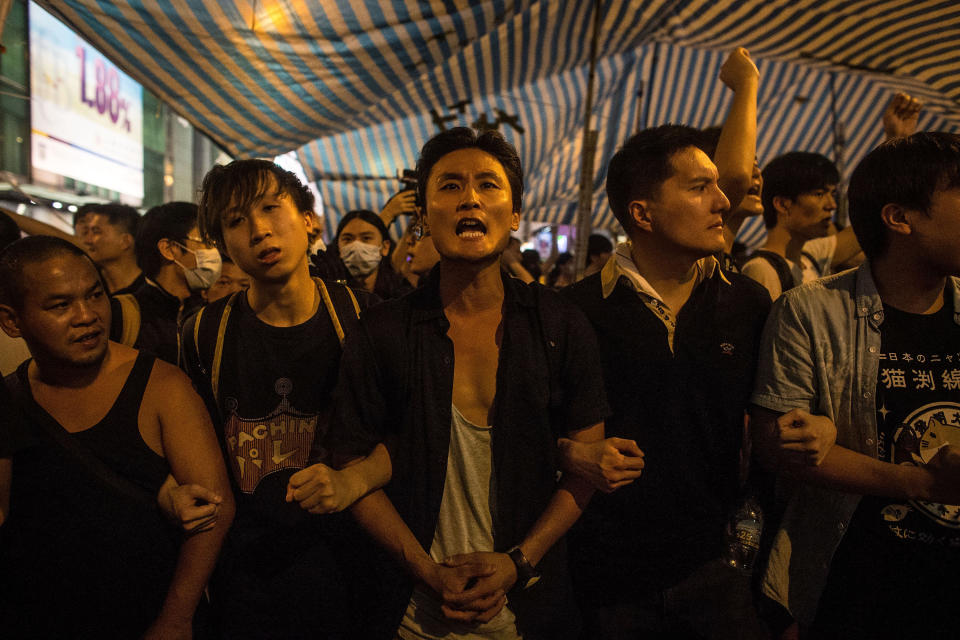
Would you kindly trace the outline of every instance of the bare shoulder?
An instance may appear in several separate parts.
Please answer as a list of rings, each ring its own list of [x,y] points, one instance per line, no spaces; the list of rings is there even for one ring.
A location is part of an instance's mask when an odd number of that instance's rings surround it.
[[[185,409],[195,400],[200,402],[189,378],[182,370],[169,363],[158,358],[154,363],[144,395],[144,403],[156,408],[160,413]]]

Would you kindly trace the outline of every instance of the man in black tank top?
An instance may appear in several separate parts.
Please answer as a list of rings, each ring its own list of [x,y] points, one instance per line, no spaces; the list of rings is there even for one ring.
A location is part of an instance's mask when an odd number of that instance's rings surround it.
[[[15,408],[27,418],[19,423],[0,423],[0,508],[4,544],[0,545],[0,616],[6,637],[157,638],[191,637],[194,614],[233,515],[233,502],[209,417],[186,377],[174,367],[107,339],[110,305],[94,265],[80,250],[57,238],[37,236],[15,242],[0,254],[0,322],[7,335],[24,338],[33,357],[4,380]],[[170,472],[179,482],[201,484],[220,495],[218,527],[180,541],[162,520],[156,506],[156,492]]]

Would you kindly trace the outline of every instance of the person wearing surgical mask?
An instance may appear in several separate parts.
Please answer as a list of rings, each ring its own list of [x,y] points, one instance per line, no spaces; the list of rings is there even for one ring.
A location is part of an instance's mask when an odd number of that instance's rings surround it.
[[[339,222],[335,239],[321,260],[314,261],[323,277],[344,281],[353,288],[366,290],[382,299],[396,298],[411,290],[410,286],[392,267],[390,257],[392,244],[386,227],[378,215],[370,210],[355,210],[347,213]]]
[[[201,294],[220,278],[222,262],[219,252],[201,240],[197,227],[197,205],[186,202],[172,202],[149,209],[140,222],[135,245],[138,263],[146,277],[145,283],[131,294],[112,297],[111,339],[153,354],[177,366],[180,357],[179,330],[183,321],[204,303]]]

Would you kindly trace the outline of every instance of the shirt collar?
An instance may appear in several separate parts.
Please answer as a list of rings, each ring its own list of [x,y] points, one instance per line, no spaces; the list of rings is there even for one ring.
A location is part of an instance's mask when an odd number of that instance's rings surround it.
[[[865,261],[858,267],[856,277],[856,307],[855,311],[858,317],[870,316],[878,320],[882,320],[883,314],[883,304],[874,281],[869,261]],[[953,318],[955,323],[960,325],[960,278],[950,276],[947,280],[949,293],[953,307]],[[948,304],[945,299],[944,304]]]
[[[623,278],[637,292],[663,302],[661,297],[643,276],[639,273],[631,255],[631,243],[627,241],[618,244],[613,254],[601,271],[602,298],[607,298],[613,291],[617,283]],[[696,285],[718,274],[722,282],[730,284],[722,270],[715,256],[711,255],[696,261]]]
[[[439,262],[422,280],[423,284],[410,294],[413,307],[413,319],[415,323],[426,322],[438,319],[445,319],[439,293],[439,287],[441,266]],[[527,286],[520,280],[510,275],[501,269],[501,274],[504,286],[504,294],[505,306],[509,307],[515,304],[521,307],[534,308],[537,303],[535,292],[531,286]]]

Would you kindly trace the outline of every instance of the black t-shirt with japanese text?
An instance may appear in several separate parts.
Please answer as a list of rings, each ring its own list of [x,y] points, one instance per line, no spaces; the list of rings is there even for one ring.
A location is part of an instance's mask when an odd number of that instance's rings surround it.
[[[341,357],[341,344],[327,309],[322,302],[311,319],[294,327],[275,327],[260,320],[247,302],[246,292],[239,293],[232,306],[224,334],[217,398],[213,401],[209,366],[199,363],[193,339],[196,316],[185,323],[183,335],[185,367],[211,409],[237,502],[236,516],[223,551],[213,590],[214,604],[226,605],[219,613],[223,635],[298,637],[311,631],[314,637],[344,637],[357,622],[350,618],[349,573],[356,570],[350,563],[356,531],[346,514],[313,515],[285,499],[288,481],[295,472],[327,458],[319,444],[326,430]],[[348,330],[357,322],[352,306],[339,313],[342,326]],[[227,299],[209,306],[204,313],[217,320]]]
[[[817,620],[826,627],[849,635],[881,633],[895,627],[907,637],[955,637],[960,619],[960,581],[956,577],[960,571],[960,507],[916,500],[901,500],[864,495],[835,556]],[[884,304],[876,399],[878,458],[885,462],[907,465],[926,465],[944,444],[960,445],[960,326],[954,320],[953,306],[947,301],[939,312],[924,315],[911,314]]]

